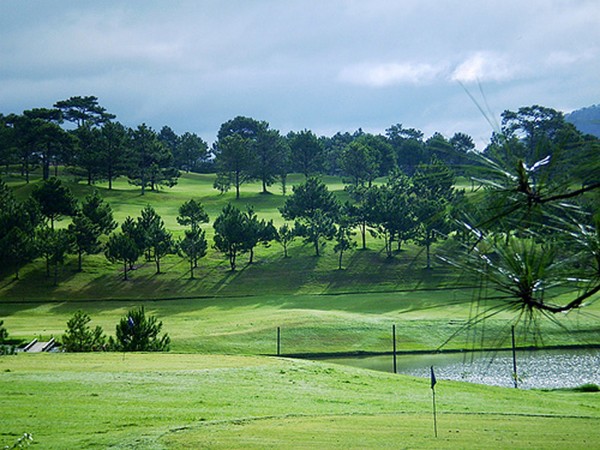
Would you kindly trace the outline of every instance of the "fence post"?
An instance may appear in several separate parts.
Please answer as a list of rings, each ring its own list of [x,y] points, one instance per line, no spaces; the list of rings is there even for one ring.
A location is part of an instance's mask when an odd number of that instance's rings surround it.
[[[513,371],[513,376],[514,388],[518,388],[518,384],[517,365],[516,356],[515,335],[515,329],[514,325],[512,326],[511,326],[512,348]]]
[[[393,351],[393,373],[396,374],[397,372],[397,368],[396,349],[396,327],[394,323],[392,326],[392,331]]]
[[[277,327],[277,356],[280,356],[281,352],[280,353],[281,345],[281,332],[280,327]]]

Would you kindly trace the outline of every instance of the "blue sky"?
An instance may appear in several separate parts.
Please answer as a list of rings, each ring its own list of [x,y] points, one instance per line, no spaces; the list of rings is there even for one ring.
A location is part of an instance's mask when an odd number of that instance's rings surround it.
[[[6,114],[49,105],[75,95],[93,95],[125,125],[134,127],[143,122],[158,130],[168,124],[178,133],[193,131],[211,143],[222,122],[241,114],[270,122],[271,126],[282,131],[309,129],[324,135],[361,128],[377,134],[398,123],[423,130],[427,137],[437,130],[448,137],[459,131],[472,135],[479,148],[487,143],[493,128],[478,108],[488,110],[493,123],[503,110],[538,104],[566,112],[600,102],[600,1],[509,0],[497,1],[286,0],[126,1],[2,0],[0,4],[0,112]]]

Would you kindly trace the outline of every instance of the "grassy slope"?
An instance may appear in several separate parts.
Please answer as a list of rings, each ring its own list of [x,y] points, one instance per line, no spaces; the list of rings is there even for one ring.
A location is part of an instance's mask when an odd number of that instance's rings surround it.
[[[141,264],[127,284],[121,281],[118,266],[107,263],[102,256],[85,258],[83,274],[73,272],[74,260],[65,267],[58,288],[45,278],[41,261],[23,270],[21,282],[12,282],[8,275],[0,280],[0,314],[13,338],[60,336],[74,310],[83,309],[109,333],[127,309],[143,303],[149,312],[158,316],[173,339],[173,355],[23,355],[0,358],[0,405],[3,415],[0,445],[10,444],[23,432],[32,432],[42,448],[94,448],[119,447],[164,448],[373,447],[448,448],[498,447],[523,448],[578,448],[599,441],[597,394],[523,392],[446,382],[438,384],[440,439],[431,438],[430,397],[427,381],[315,363],[239,355],[274,354],[276,326],[282,326],[283,353],[374,351],[390,351],[390,325],[397,324],[399,348],[433,350],[457,329],[470,312],[473,291],[458,288],[467,282],[441,266],[430,272],[422,270],[424,256],[412,245],[390,262],[381,254],[382,243],[369,239],[369,250],[349,253],[346,270],[338,271],[336,257],[329,246],[322,258],[314,258],[311,248],[297,242],[286,260],[278,246],[257,249],[257,263],[231,274],[224,259],[212,250],[202,262],[196,280],[188,280],[187,265],[175,256],[164,261],[165,274],[155,275],[152,264]],[[185,176],[175,189],[141,196],[134,188],[119,182],[111,193],[101,187],[120,222],[128,215],[135,217],[148,202],[163,216],[168,228],[180,234],[175,218],[178,205],[193,197],[201,200],[214,220],[225,201],[235,201],[230,193],[219,197],[212,188],[210,175]],[[598,342],[597,319],[581,314],[570,321],[579,331],[575,337],[557,328],[545,328],[546,344]],[[282,223],[276,208],[284,202],[282,195],[260,195],[257,184],[244,187],[238,206],[253,204],[261,216]],[[510,317],[505,315],[486,322],[485,344],[504,344]],[[474,340],[473,334],[463,333],[449,346],[464,347]],[[90,191],[86,185],[71,185],[80,198]],[[17,187],[18,195],[26,195],[32,186]]]
[[[189,353],[200,352],[238,354],[273,354],[276,350],[276,326],[282,328],[282,352],[286,354],[308,353],[381,352],[391,351],[391,326],[396,323],[398,348],[402,350],[434,350],[453,333],[459,330],[463,320],[469,313],[469,304],[447,291],[429,292],[378,294],[225,297],[143,302],[148,312],[160,318],[172,339],[172,351]],[[13,338],[25,338],[59,336],[64,332],[66,322],[77,309],[82,309],[92,316],[92,326],[100,325],[111,335],[115,325],[128,309],[138,306],[140,301],[107,301],[78,302],[68,301],[51,303],[14,303],[2,305],[4,321]],[[594,317],[574,316],[564,323],[578,330],[575,335],[566,333],[561,328],[544,325],[545,345],[598,343],[597,321]],[[509,345],[509,315],[486,321],[485,346]],[[465,330],[449,343],[445,348],[469,348],[473,340],[479,341],[481,336]]]
[[[11,443],[24,432],[32,432],[39,448],[367,448],[587,448],[600,442],[598,394],[514,390],[440,381],[436,387],[439,437],[433,438],[431,411],[431,392],[427,380],[304,361],[259,357],[153,354],[46,355],[21,355],[0,359],[0,404],[3,414],[0,444]]]
[[[329,246],[322,257],[316,258],[311,247],[298,240],[290,250],[290,258],[284,259],[279,245],[256,249],[256,264],[245,266],[246,256],[240,257],[240,269],[232,273],[223,257],[212,249],[200,263],[195,280],[190,280],[186,262],[176,256],[167,257],[162,265],[164,273],[156,275],[154,264],[141,262],[127,283],[121,280],[120,266],[111,264],[101,255],[86,256],[82,273],[74,272],[74,257],[65,267],[58,287],[46,278],[43,261],[37,261],[23,270],[18,283],[8,274],[0,281],[0,314],[13,338],[61,336],[68,318],[78,309],[83,309],[109,333],[127,309],[145,303],[149,311],[159,316],[173,339],[173,350],[186,352],[273,353],[274,327],[282,326],[284,353],[389,351],[391,324],[397,324],[400,349],[435,350],[468,317],[477,292],[460,288],[470,282],[442,265],[431,271],[423,270],[424,256],[420,247],[408,245],[390,261],[381,253],[382,242],[369,237],[369,250],[349,252],[345,259],[345,270],[337,270],[337,257]],[[138,189],[119,179],[111,192],[102,185],[97,186],[115,211],[115,217],[119,222],[129,215],[136,217],[146,204],[152,204],[164,219],[168,228],[177,233],[182,231],[175,219],[179,205],[192,197],[201,200],[213,221],[225,202],[234,201],[240,208],[252,203],[260,216],[282,223],[278,210],[285,200],[277,186],[272,187],[273,194],[262,195],[258,184],[243,185],[241,200],[235,201],[232,192],[221,196],[212,187],[213,175],[188,174],[174,188],[141,196]],[[555,327],[545,326],[546,345],[599,342],[595,317],[576,315],[566,325],[580,330],[575,337]],[[507,337],[508,315],[501,315],[486,323],[485,346],[504,345],[499,336]],[[449,345],[464,348],[475,338],[472,333],[463,333]],[[84,184],[70,182],[66,181],[80,199],[92,189]],[[18,196],[26,196],[33,186],[12,181]],[[343,197],[340,180],[328,177],[326,181],[334,192]],[[302,176],[293,176],[290,184],[301,182]],[[209,224],[207,234],[213,233]]]

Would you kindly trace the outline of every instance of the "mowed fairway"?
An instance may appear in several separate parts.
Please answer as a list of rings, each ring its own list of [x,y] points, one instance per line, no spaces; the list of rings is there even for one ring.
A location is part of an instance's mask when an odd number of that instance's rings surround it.
[[[440,381],[437,386],[438,438],[434,438],[429,380],[303,361],[266,357],[164,354],[105,354],[21,355],[0,359],[2,426],[1,443],[11,443],[25,431],[34,434],[36,448],[52,449],[85,448],[375,448],[595,448],[600,440],[600,416],[598,395],[592,393],[523,391]]]
[[[474,330],[464,327],[470,316],[498,305],[482,299],[475,282],[437,262],[432,271],[424,270],[425,258],[422,248],[408,243],[391,260],[384,257],[382,240],[368,237],[368,250],[353,250],[344,257],[344,270],[337,270],[337,256],[329,243],[321,257],[299,239],[291,247],[288,259],[278,244],[256,248],[255,264],[246,265],[247,256],[241,256],[239,269],[232,273],[224,257],[211,248],[199,264],[195,280],[190,280],[187,263],[175,254],[165,258],[158,276],[152,263],[141,260],[124,283],[120,265],[107,262],[103,255],[84,256],[83,272],[75,272],[75,256],[60,271],[58,287],[45,276],[45,264],[41,259],[22,269],[19,282],[3,271],[0,277],[0,317],[13,340],[61,338],[69,318],[80,308],[92,317],[91,326],[101,325],[108,335],[114,335],[116,323],[131,309],[140,306],[163,322],[163,329],[172,339],[170,354],[24,354],[0,357],[0,447],[11,445],[25,432],[34,434],[34,448],[137,448],[141,449],[200,448],[600,448],[600,397],[598,393],[524,391],[440,381],[437,386],[439,437],[434,438],[429,380],[276,356],[278,326],[281,332],[281,353],[285,356],[392,352],[391,329],[395,326],[399,351],[433,351],[454,335],[444,348],[508,347],[513,314],[499,313]],[[137,217],[144,206],[151,203],[177,238],[184,229],[175,222],[179,205],[192,198],[202,201],[213,222],[227,201],[242,209],[251,204],[260,217],[284,223],[277,209],[286,201],[276,185],[269,195],[259,194],[258,184],[245,185],[237,202],[232,194],[219,195],[212,187],[213,175],[184,175],[175,188],[140,196],[137,189],[120,180],[113,191],[97,186],[121,223],[128,216]],[[560,319],[562,327],[545,320],[536,324],[543,345],[599,344],[597,303]],[[340,179],[324,177],[339,199],[346,198]],[[80,200],[92,189],[64,178]],[[24,198],[32,188],[12,180],[18,196]],[[526,345],[525,330],[518,328],[519,345]],[[451,240],[434,250],[453,251]],[[212,226],[204,225],[212,245]],[[301,182],[304,177],[294,176],[291,183]]]

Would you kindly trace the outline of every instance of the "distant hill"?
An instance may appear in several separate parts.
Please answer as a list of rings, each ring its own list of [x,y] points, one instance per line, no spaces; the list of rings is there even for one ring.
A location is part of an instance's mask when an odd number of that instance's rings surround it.
[[[577,129],[586,134],[590,134],[600,138],[600,104],[579,109],[565,115],[565,120],[573,124]]]

